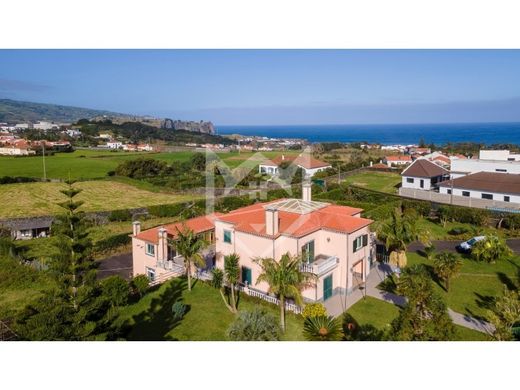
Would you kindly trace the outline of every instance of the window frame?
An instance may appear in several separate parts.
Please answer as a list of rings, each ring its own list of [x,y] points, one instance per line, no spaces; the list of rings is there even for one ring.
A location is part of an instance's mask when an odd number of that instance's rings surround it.
[[[489,200],[493,200],[493,194],[485,193],[481,193],[481,199]]]
[[[462,191],[462,196],[466,197],[470,197],[470,191]]]
[[[407,183],[412,184],[414,183],[414,178],[408,177],[407,176],[406,181]]]
[[[146,244],[145,242],[145,254],[149,256],[155,257],[155,245],[147,242]],[[150,253],[149,249],[150,247],[154,249]]]
[[[227,229],[224,229],[223,232],[223,242],[228,244],[232,244],[232,231]]]
[[[504,195],[504,200],[502,201],[506,202],[510,202],[510,196],[508,195]]]

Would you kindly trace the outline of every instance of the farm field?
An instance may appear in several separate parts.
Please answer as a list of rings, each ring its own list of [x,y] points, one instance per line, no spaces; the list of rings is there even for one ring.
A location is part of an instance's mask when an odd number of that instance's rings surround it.
[[[188,161],[195,152],[190,151],[157,153],[89,150],[76,150],[71,153],[57,153],[52,156],[45,156],[47,179],[59,179],[63,180],[69,178],[81,180],[106,177],[108,172],[113,170],[122,162],[143,157],[152,158],[171,163],[175,161]],[[0,156],[0,176],[15,176],[43,178],[43,160],[41,156],[21,157]],[[217,154],[229,167],[234,168],[240,165],[253,156],[250,166],[257,166],[263,156],[269,158],[277,156],[282,152],[246,153],[230,152]],[[298,152],[283,152],[287,154],[294,154]]]
[[[193,196],[171,194],[147,191],[125,183],[107,180],[77,182],[75,186],[83,190],[76,198],[85,202],[80,210],[88,212],[142,207],[154,205],[175,203],[193,199]],[[9,218],[56,214],[64,211],[56,204],[65,201],[65,196],[59,192],[67,186],[62,183],[49,183],[38,182],[34,183],[6,184],[0,186],[0,204],[10,206],[0,208],[0,218]]]
[[[382,172],[363,172],[347,177],[345,180],[346,183],[371,190],[379,191],[383,192],[392,193],[392,194],[397,193],[397,189],[396,185],[401,182],[401,177],[398,173]]]

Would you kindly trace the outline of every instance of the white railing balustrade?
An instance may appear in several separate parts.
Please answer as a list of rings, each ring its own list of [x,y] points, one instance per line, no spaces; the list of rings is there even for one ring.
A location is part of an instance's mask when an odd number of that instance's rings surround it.
[[[247,286],[243,286],[239,285],[238,290],[247,294],[247,295],[259,298],[273,304],[278,305],[280,303],[279,299],[273,296],[264,293],[255,289],[251,288]],[[296,314],[300,314],[302,312],[302,308],[299,306],[291,303],[285,302],[285,309],[293,312]]]
[[[300,266],[300,272],[306,272],[311,273],[319,276],[333,269],[338,263],[338,258],[335,256],[330,256],[324,259],[316,260],[312,263],[302,263]]]

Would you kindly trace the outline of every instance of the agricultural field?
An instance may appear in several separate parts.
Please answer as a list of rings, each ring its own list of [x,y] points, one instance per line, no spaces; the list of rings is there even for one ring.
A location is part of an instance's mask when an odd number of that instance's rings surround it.
[[[143,152],[105,151],[83,149],[68,153],[57,153],[52,156],[45,156],[47,178],[64,180],[69,178],[81,180],[107,177],[108,172],[113,170],[122,162],[143,157],[152,158],[170,163],[177,161],[181,162],[188,161],[195,152],[190,151],[174,152],[152,153]],[[20,157],[0,156],[0,176],[15,176],[39,178],[43,178],[43,156]],[[229,152],[216,154],[230,167],[235,168],[251,158],[251,167],[257,166],[263,157],[272,158],[280,154],[280,152],[246,153]],[[298,152],[283,152],[287,154],[294,154]]]
[[[345,180],[346,183],[352,185],[365,188],[367,189],[395,194],[397,193],[397,186],[401,181],[401,177],[398,173],[384,172],[363,172],[347,177]]]
[[[85,202],[81,209],[87,212],[134,208],[163,204],[168,204],[191,200],[194,196],[162,193],[148,191],[126,183],[107,180],[76,182],[75,187],[84,190],[75,198]],[[4,205],[0,210],[0,218],[10,218],[56,214],[64,211],[56,204],[65,201],[65,196],[59,192],[67,187],[64,183],[38,182],[34,183],[5,184],[0,186],[0,204]]]

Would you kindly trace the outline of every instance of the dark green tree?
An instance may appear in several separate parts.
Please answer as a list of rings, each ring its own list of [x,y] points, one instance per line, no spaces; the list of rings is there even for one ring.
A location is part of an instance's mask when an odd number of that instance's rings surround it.
[[[451,340],[455,330],[451,319],[447,311],[447,307],[440,297],[434,290],[431,279],[422,265],[413,266],[405,268],[397,283],[397,293],[404,296],[407,300],[407,304],[402,308],[399,315],[392,323],[392,328],[391,335],[393,339],[402,341],[429,340]]]
[[[112,337],[108,312],[111,306],[102,296],[102,289],[97,281],[94,261],[91,255],[91,242],[88,236],[88,225],[83,213],[78,211],[83,202],[74,200],[81,190],[74,188],[72,181],[67,181],[68,188],[60,191],[69,199],[59,205],[67,211],[57,218],[53,224],[57,253],[50,262],[48,271],[54,282],[55,287],[27,307],[17,321],[17,330],[22,338],[30,340],[91,340]]]

